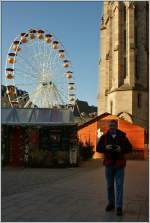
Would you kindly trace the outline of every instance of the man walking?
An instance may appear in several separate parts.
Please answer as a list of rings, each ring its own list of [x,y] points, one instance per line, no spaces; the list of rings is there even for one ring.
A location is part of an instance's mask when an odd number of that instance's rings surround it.
[[[132,146],[127,138],[125,133],[118,129],[117,128],[117,121],[112,119],[109,123],[109,128],[107,132],[103,135],[100,138],[97,145],[96,151],[104,154],[104,159],[103,163],[105,166],[105,173],[107,185],[108,200],[108,204],[106,207],[106,211],[110,211],[114,210],[115,206],[115,197],[116,197],[116,202],[117,215],[121,216],[123,213],[122,214],[123,202],[123,194],[124,174],[124,169],[126,165],[125,154],[132,151]],[[117,196],[115,196],[114,185],[114,181],[116,181],[116,195]]]

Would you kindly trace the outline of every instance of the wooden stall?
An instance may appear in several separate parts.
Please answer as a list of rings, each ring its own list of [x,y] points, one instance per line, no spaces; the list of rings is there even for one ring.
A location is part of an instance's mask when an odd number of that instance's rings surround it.
[[[103,113],[105,114],[100,115],[86,123],[85,123],[78,128],[78,136],[80,141],[84,143],[88,142],[89,143],[93,145],[94,149],[94,151],[96,151],[96,146],[98,138],[104,133],[108,130],[108,122],[112,119],[113,119],[117,120],[118,126],[119,129],[125,132],[127,136],[132,144],[134,149],[134,151],[131,156],[130,154],[128,158],[139,158],[144,159],[146,156],[145,139],[145,129],[133,123],[131,123],[116,116],[108,113]],[[102,157],[102,155],[96,152],[95,152],[93,158],[97,158]]]
[[[65,166],[69,165],[70,159],[70,155],[72,148],[76,147],[77,141],[77,126],[74,122],[73,115],[70,111],[64,110],[40,109],[2,109],[2,161],[3,165],[18,166],[48,167],[57,166]]]

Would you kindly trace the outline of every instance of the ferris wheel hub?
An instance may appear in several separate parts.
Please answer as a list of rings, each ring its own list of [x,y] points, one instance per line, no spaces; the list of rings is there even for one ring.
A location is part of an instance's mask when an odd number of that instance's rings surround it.
[[[42,86],[47,86],[49,84],[46,82],[42,82]]]
[[[43,87],[44,86],[52,85],[54,83],[52,81],[48,82],[50,81],[46,82],[45,81],[41,83]]]

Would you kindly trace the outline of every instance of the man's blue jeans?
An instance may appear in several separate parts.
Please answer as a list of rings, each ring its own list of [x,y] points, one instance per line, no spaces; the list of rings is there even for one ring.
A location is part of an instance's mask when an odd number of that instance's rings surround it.
[[[116,182],[116,208],[122,208],[123,206],[123,192],[124,176],[124,168],[117,168],[111,165],[112,166],[106,166],[105,171],[106,179],[107,183],[107,187],[108,199],[109,204],[115,205],[115,195],[114,186],[114,182]]]

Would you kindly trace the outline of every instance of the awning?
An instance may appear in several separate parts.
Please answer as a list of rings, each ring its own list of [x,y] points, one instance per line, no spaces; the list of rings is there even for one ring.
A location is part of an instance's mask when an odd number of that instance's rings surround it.
[[[23,124],[32,125],[75,125],[73,112],[69,111],[71,110],[66,110],[42,108],[2,108],[1,111],[1,123],[7,125],[25,125]]]

